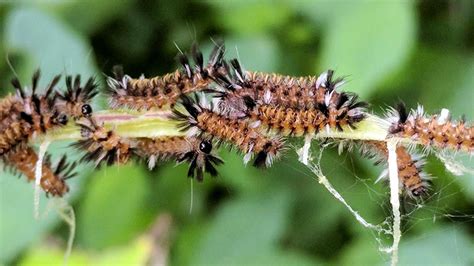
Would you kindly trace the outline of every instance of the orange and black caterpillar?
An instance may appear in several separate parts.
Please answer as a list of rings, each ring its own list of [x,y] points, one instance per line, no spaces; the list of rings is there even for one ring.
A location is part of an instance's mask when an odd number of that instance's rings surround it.
[[[354,111],[358,108],[347,110],[348,109],[329,108],[324,105],[317,109],[301,110],[269,105],[256,105],[248,114],[251,120],[258,121],[261,125],[274,130],[284,136],[302,136],[308,134],[316,134],[322,130],[328,130],[335,129],[343,132],[344,125],[354,129],[357,122],[359,122],[365,118],[364,112]],[[349,107],[358,103],[349,102],[347,106]]]
[[[171,137],[149,138],[137,138],[133,140],[135,143],[135,154],[141,158],[147,159],[149,168],[154,168],[158,160],[162,161],[175,160],[179,163],[184,162],[188,162],[189,164],[188,177],[196,177],[197,181],[202,181],[204,172],[208,173],[212,176],[217,176],[217,171],[215,166],[224,163],[221,159],[215,155],[212,154],[213,145],[211,140],[194,137],[173,136]]]
[[[258,128],[247,121],[242,119],[233,119],[212,111],[212,108],[206,108],[197,103],[199,101],[196,97],[195,101],[186,96],[182,98],[182,104],[188,113],[187,115],[176,109],[173,110],[174,118],[183,122],[180,125],[180,130],[190,130],[189,135],[194,135],[195,132],[210,138],[215,138],[222,142],[227,142],[238,148],[241,152],[245,154],[244,158],[244,162],[248,162],[255,153],[255,159],[253,164],[256,166],[270,166],[275,158],[278,157],[284,145],[283,141],[279,136],[273,137],[261,133]]]
[[[154,168],[158,160],[163,161],[175,160],[179,163],[184,162],[189,162],[188,177],[196,177],[197,181],[202,181],[204,172],[208,173],[212,176],[217,176],[217,171],[214,165],[218,165],[224,162],[212,153],[213,146],[210,140],[193,137],[172,136],[168,137],[152,138],[124,138],[115,133],[113,130],[109,130],[99,125],[92,117],[86,120],[82,120],[77,123],[81,128],[81,134],[84,139],[80,140],[72,145],[77,148],[86,152],[81,161],[89,161],[94,162],[97,167],[104,163],[108,165],[119,164],[124,164],[134,157],[147,160],[149,169]]]
[[[50,157],[51,156],[47,155],[42,166],[42,174],[40,182],[40,186],[46,193],[46,195],[58,196],[60,197],[67,193],[70,190],[65,181],[77,175],[73,171],[76,165],[75,163],[69,164],[67,163],[66,156],[63,156],[56,165],[52,168]],[[35,174],[36,164],[38,160],[38,156],[33,148],[27,145],[21,145],[16,147],[1,158],[5,164],[5,166],[11,168],[15,172],[19,172],[26,176],[28,181],[32,181],[35,180]]]
[[[412,155],[405,146],[399,145],[396,149],[399,181],[404,190],[412,197],[420,197],[427,194],[431,183],[430,176],[423,171],[423,168],[425,164],[425,160],[419,155]],[[362,152],[364,156],[371,157],[380,158],[375,164],[379,164],[388,160],[388,151],[385,142],[377,141],[366,141],[361,143]],[[388,169],[385,169],[380,176],[378,180],[385,178],[388,174]]]
[[[121,67],[114,67],[114,78],[108,77],[108,93],[110,97],[109,104],[111,108],[127,108],[137,110],[147,110],[161,108],[168,106],[173,106],[182,95],[194,92],[208,90],[214,80],[214,76],[225,71],[223,58],[225,50],[223,45],[217,44],[214,48],[209,58],[207,66],[204,66],[203,54],[198,49],[196,45],[193,45],[192,52],[192,56],[195,63],[194,68],[190,63],[188,57],[182,53],[178,57],[183,69],[179,69],[172,73],[147,79],[143,78],[134,79],[124,74]]]
[[[355,129],[355,124],[361,121],[366,117],[365,110],[367,106],[366,102],[358,101],[358,95],[343,92],[339,93],[335,90],[344,83],[342,79],[332,80],[333,71],[326,72],[316,79],[315,77],[299,78],[254,72],[244,72],[236,59],[231,61],[235,73],[228,78],[218,76],[219,83],[228,90],[217,96],[221,98],[219,105],[222,112],[233,118],[249,117],[253,120],[259,122],[267,128],[276,130],[285,136],[298,136],[317,133],[323,129],[335,129],[341,131],[345,125]]]
[[[221,98],[221,109],[227,110],[232,116],[240,116],[245,115],[247,109],[251,108],[256,105],[269,105],[300,110],[328,109],[331,112],[343,114],[350,116],[351,114],[357,116],[364,111],[368,104],[358,100],[357,95],[345,92],[339,92],[336,90],[344,84],[344,80],[340,78],[333,79],[334,71],[330,70],[322,74],[317,78],[313,76],[307,77],[295,77],[255,72],[244,71],[239,63],[236,59],[232,59],[231,62],[232,69],[227,71],[227,75],[219,73],[217,77],[218,84],[226,89],[217,96]]]
[[[80,161],[93,162],[97,167],[104,163],[108,165],[119,164],[123,164],[128,162],[132,154],[132,143],[126,138],[122,138],[112,130],[108,130],[104,127],[98,124],[96,120],[93,117],[82,119],[75,123],[80,126],[82,139],[81,139],[71,145],[86,152]]]
[[[32,78],[31,94],[29,96],[22,87],[18,79],[12,79],[12,85],[16,90],[16,94],[8,96],[1,101],[0,106],[0,114],[1,118],[0,129],[0,157],[20,144],[28,142],[30,138],[37,136],[35,135],[43,134],[47,131],[67,124],[68,120],[67,113],[59,110],[56,105],[56,95],[53,90],[59,80],[60,76],[55,76],[46,89],[44,94],[38,94],[37,90],[40,74],[39,70],[35,72]]]
[[[474,152],[474,127],[470,126],[466,124],[465,118],[461,118],[461,120],[456,122],[452,121],[449,115],[449,111],[445,109],[438,115],[434,115],[429,117],[425,116],[421,106],[409,113],[408,113],[404,104],[400,103],[392,113],[393,116],[388,119],[392,122],[389,131],[392,135],[411,139],[422,144],[426,147],[447,148],[455,150],[463,150],[472,153]]]

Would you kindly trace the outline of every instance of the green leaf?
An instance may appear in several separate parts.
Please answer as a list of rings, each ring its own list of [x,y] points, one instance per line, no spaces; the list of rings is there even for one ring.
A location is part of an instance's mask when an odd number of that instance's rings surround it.
[[[284,4],[269,4],[273,1],[250,1],[235,0],[231,1],[209,1],[212,7],[216,8],[218,15],[216,17],[223,26],[232,32],[239,34],[260,34],[271,29],[278,29],[290,16],[290,10]]]
[[[382,265],[384,261],[388,261],[389,257],[388,255],[379,251],[380,245],[375,239],[372,234],[366,236],[358,235],[359,237],[351,242],[345,247],[344,251],[338,259],[336,264],[345,265]],[[402,243],[403,241],[406,239],[402,239]]]
[[[144,218],[147,212],[144,207],[145,200],[151,192],[146,177],[146,172],[132,164],[131,165],[104,168],[93,175],[92,180],[88,187],[84,200],[78,212],[78,241],[88,247],[99,248],[125,243],[134,237],[136,233],[140,231],[144,225]]]
[[[69,258],[68,257],[67,265],[140,265],[145,265],[150,257],[153,245],[152,239],[148,237],[142,237],[124,246],[116,248],[108,249],[98,254],[91,252],[87,252],[79,250],[74,250]],[[34,247],[29,251],[25,255],[19,263],[19,265],[27,266],[30,265],[64,265],[64,253],[65,251],[55,247],[49,246],[47,242]]]
[[[399,265],[472,265],[474,262],[474,245],[467,232],[460,230],[459,227],[450,226],[446,226],[427,232],[423,235],[412,239],[405,239],[401,242],[399,254]]]
[[[273,191],[273,193],[243,197],[223,205],[209,226],[209,230],[205,234],[198,247],[195,247],[195,257],[192,261],[197,264],[224,264],[229,263],[240,264],[240,262],[248,261],[248,258],[254,258],[273,250],[284,230],[289,209],[289,199],[287,194],[277,191]]]
[[[7,52],[22,52],[28,56],[27,62],[34,62],[35,66],[15,66],[19,73],[29,73],[21,80],[30,80],[33,69],[41,66],[43,77],[40,84],[46,84],[53,75],[61,73],[66,69],[68,73],[86,73],[90,74],[94,72],[94,67],[90,49],[83,38],[66,28],[54,18],[37,10],[20,8],[11,10],[5,20],[5,48]],[[41,237],[46,231],[51,229],[59,220],[58,216],[52,213],[46,218],[36,221],[33,217],[33,192],[32,185],[27,183],[22,176],[21,180],[10,174],[2,171],[0,191],[0,216],[2,220],[0,224],[0,262],[6,262],[12,260],[25,246]],[[83,166],[79,166],[75,169],[82,174],[70,181],[71,191],[67,197],[73,197],[79,189],[79,185],[85,175],[90,172]],[[53,159],[57,158],[55,155],[64,153],[63,145],[54,145],[47,151],[53,153]],[[41,211],[44,211],[48,202],[42,194],[41,201]],[[71,153],[70,159],[74,161],[79,155],[75,153]]]
[[[12,52],[22,52],[35,59],[36,66],[34,68],[41,67],[44,77],[51,77],[59,73],[80,74],[90,76],[96,73],[94,65],[94,60],[92,50],[83,37],[77,34],[54,18],[38,10],[25,8],[14,10],[8,16],[6,24],[6,48]],[[43,80],[45,85],[48,81]]]
[[[374,91],[375,87],[401,66],[409,54],[414,43],[416,23],[412,3],[405,1],[391,1],[369,2],[353,2],[349,4],[351,12],[347,12],[342,16],[331,16],[331,23],[326,26],[327,31],[323,37],[321,56],[321,61],[318,68],[320,70],[335,69],[338,76],[348,75],[349,82],[344,86],[344,90],[356,92],[363,98],[367,98]]]

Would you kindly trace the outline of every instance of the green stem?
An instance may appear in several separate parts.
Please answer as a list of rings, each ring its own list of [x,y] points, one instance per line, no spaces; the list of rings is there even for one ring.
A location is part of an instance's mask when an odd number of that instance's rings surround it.
[[[98,123],[102,124],[105,128],[113,130],[122,137],[144,137],[151,138],[165,136],[182,136],[186,133],[178,130],[179,121],[172,120],[170,111],[163,111],[143,113],[136,113],[124,111],[108,110],[95,113],[94,117]],[[346,128],[342,131],[333,130],[323,131],[316,135],[315,138],[330,138],[360,140],[376,140],[381,141],[386,139],[387,135],[388,123],[384,120],[374,115],[369,115],[367,119],[357,124],[355,129]],[[45,138],[51,141],[70,140],[77,140],[81,138],[79,127],[73,123],[69,123],[68,125],[50,133]]]

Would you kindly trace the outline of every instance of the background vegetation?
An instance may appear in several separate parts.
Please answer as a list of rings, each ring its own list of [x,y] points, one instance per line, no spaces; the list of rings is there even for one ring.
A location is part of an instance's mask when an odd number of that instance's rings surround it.
[[[372,104],[372,111],[379,113],[402,98],[411,108],[421,102],[431,114],[447,106],[456,118],[464,113],[472,121],[474,117],[474,5],[472,1],[266,1],[257,3],[250,1],[159,1],[154,2],[122,0],[118,1],[22,1],[0,4],[0,94],[11,92],[8,82],[14,74],[6,58],[25,83],[36,68],[41,67],[45,83],[55,73],[95,75],[104,86],[104,78],[115,64],[122,64],[130,75],[157,75],[176,70],[176,45],[187,51],[195,40],[208,54],[214,37],[225,39],[229,57],[238,55],[247,69],[298,75],[317,75],[329,67],[348,77],[349,83],[343,89],[357,93]],[[311,173],[297,162],[293,148],[269,170],[259,170],[244,166],[240,155],[224,150],[220,153],[227,163],[219,168],[220,176],[194,185],[193,208],[190,214],[191,194],[190,180],[185,177],[186,167],[166,164],[151,172],[139,164],[93,170],[89,164],[78,168],[81,174],[71,182],[71,192],[67,199],[76,209],[77,232],[70,263],[139,264],[165,256],[171,265],[226,263],[231,264],[386,264],[388,256],[379,250],[380,245],[389,245],[388,239],[362,227],[314,178]],[[426,170],[435,177],[431,197],[421,204],[405,199],[403,233],[400,256],[402,264],[446,264],[473,265],[474,259],[474,176],[453,177],[437,159],[431,157]],[[25,264],[61,263],[68,229],[53,210],[38,222],[33,219],[33,191],[31,185],[2,170],[0,180],[0,262]],[[389,221],[388,186],[374,181],[381,169],[355,152],[339,155],[329,148],[324,154],[322,164],[323,171],[352,206],[370,221],[377,224]],[[68,148],[66,143],[59,143],[52,149],[54,154],[68,153],[77,158],[76,152]],[[42,211],[46,210],[47,200],[42,198]]]

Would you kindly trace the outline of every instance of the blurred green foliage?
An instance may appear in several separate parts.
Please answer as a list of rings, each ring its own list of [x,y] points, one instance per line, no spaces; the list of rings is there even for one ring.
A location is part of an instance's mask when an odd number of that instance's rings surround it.
[[[130,76],[162,74],[176,69],[176,45],[186,51],[195,40],[209,54],[213,39],[225,39],[229,57],[238,56],[246,69],[297,75],[316,75],[329,67],[350,80],[344,89],[358,93],[372,104],[372,111],[379,113],[402,98],[411,108],[421,102],[431,114],[445,107],[450,109],[455,117],[465,113],[470,120],[474,120],[474,6],[470,0],[446,1],[258,1],[137,1],[122,0],[118,1],[69,1],[0,3],[0,95],[11,91],[7,81],[16,74],[26,82],[35,68],[41,67],[44,83],[55,73],[94,75],[103,83],[104,73],[108,74],[113,65],[122,64]],[[75,207],[77,220],[76,238],[69,264],[143,264],[156,254],[165,256],[172,265],[211,264],[278,264],[282,265],[341,264],[386,264],[389,257],[378,249],[390,240],[364,228],[297,161],[292,148],[271,169],[262,170],[245,167],[240,156],[224,150],[220,153],[227,163],[219,168],[220,177],[191,185],[185,177],[186,167],[166,164],[151,172],[139,164],[101,169],[93,173],[88,165],[79,167],[80,176],[72,180],[71,192],[67,199]],[[421,204],[408,199],[403,201],[404,221],[400,256],[402,264],[447,264],[470,265],[474,264],[474,177],[470,175],[455,177],[435,158],[430,158],[427,171],[435,177],[431,197]],[[3,171],[0,180],[0,263],[29,265],[61,263],[68,229],[53,210],[39,222],[33,219],[32,185]],[[387,185],[373,183],[381,169],[354,152],[340,155],[328,148],[323,155],[322,167],[325,174],[351,205],[370,221],[377,224],[390,220]],[[157,235],[152,230],[163,213],[172,217],[171,227]],[[74,153],[65,142],[52,147],[53,154]],[[460,158],[466,166],[474,167],[471,159]],[[47,200],[42,198],[42,212],[47,209]],[[104,103],[97,101],[96,110]]]

